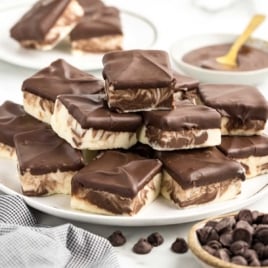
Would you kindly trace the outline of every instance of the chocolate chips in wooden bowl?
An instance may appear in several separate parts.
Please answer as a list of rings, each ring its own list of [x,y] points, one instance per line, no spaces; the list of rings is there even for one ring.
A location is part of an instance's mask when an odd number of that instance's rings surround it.
[[[235,214],[220,216],[219,217],[203,221],[193,226],[189,233],[188,240],[189,246],[194,255],[201,261],[211,267],[232,268],[238,268],[243,266],[252,267],[268,267],[268,214],[263,213],[256,211],[251,211],[247,209],[244,209]]]

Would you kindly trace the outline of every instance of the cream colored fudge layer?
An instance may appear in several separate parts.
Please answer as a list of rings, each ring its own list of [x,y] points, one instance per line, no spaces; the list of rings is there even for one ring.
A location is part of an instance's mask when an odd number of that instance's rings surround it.
[[[183,207],[196,206],[206,203],[211,203],[220,201],[229,200],[235,198],[241,191],[241,180],[237,178],[231,178],[225,181],[213,183],[205,186],[194,187],[187,189],[183,189],[164,169],[163,174],[161,190],[161,194],[167,199],[170,200],[179,207]]]
[[[142,208],[154,201],[159,194],[160,190],[161,180],[161,173],[159,173],[154,176],[154,178],[144,186],[133,199],[129,198],[123,197],[119,195],[106,192],[96,191],[91,189],[87,189],[81,188],[75,196],[72,192],[71,201],[71,208],[85,211],[97,214],[112,215],[134,215]],[[102,200],[103,205],[109,201],[109,207],[113,207],[116,211],[112,211],[107,208],[101,206],[91,202],[86,196],[90,196],[90,192],[98,195],[98,200]]]
[[[192,129],[194,130],[171,131],[165,131],[160,129],[154,128],[153,135],[150,135],[150,137],[146,134],[147,130],[146,126],[143,126],[139,134],[139,138],[138,138],[141,143],[150,145],[153,149],[162,151],[166,151],[180,149],[188,149],[205,147],[209,147],[221,144],[221,133],[220,129],[214,129],[200,130]]]
[[[247,158],[233,159],[239,162],[245,169],[245,172],[246,178],[250,178],[263,174],[268,173],[268,156],[251,156]]]
[[[253,127],[248,127],[245,125],[239,128],[230,128],[227,126],[232,125],[231,121],[232,121],[230,118],[226,117],[223,116],[221,119],[221,129],[222,135],[239,135],[243,136],[260,135],[262,134],[265,128],[265,126],[266,122],[261,120],[250,120],[246,123],[251,126]]]
[[[110,85],[106,79],[105,84],[105,89],[107,96],[107,101],[109,108],[113,108],[120,112],[130,112],[147,111],[154,110],[158,109],[170,110],[174,104],[173,90],[167,87],[165,88],[151,88],[145,89],[141,88],[137,89],[114,89],[114,85]]]
[[[2,143],[0,143],[0,157],[16,160],[17,158],[16,152],[15,148]]]
[[[79,4],[77,0],[71,0],[70,2],[65,9],[63,13],[58,19],[46,35],[43,41],[29,40],[21,41],[20,43],[23,47],[30,48],[34,48],[42,50],[49,50],[56,46],[61,40],[67,36],[76,25],[84,14],[84,10],[83,9]]]
[[[25,195],[34,196],[48,195],[57,194],[71,194],[71,182],[72,178],[76,173],[76,171],[62,172],[58,170],[57,172],[52,172],[47,174],[39,175],[34,175],[27,171],[22,175],[20,173],[20,179],[22,190]]]
[[[55,108],[53,114],[51,118],[51,125],[53,129],[59,136],[67,141],[73,147],[79,149],[99,150],[104,149],[122,148],[127,149],[134,145],[137,141],[136,132],[115,132],[103,130],[96,130],[92,128],[87,129],[83,129],[76,119],[71,115],[69,113],[65,106],[57,99],[56,101]]]
[[[102,52],[107,52],[111,51],[122,50],[123,39],[123,35],[105,35],[107,36],[88,38],[89,39],[72,40],[71,43],[72,49],[72,53],[76,55],[83,54],[91,52],[95,53]]]
[[[24,110],[29,114],[41,121],[50,124],[50,120],[54,109],[54,102],[47,99],[42,98],[36,95],[26,91],[24,91],[23,94],[23,102]]]

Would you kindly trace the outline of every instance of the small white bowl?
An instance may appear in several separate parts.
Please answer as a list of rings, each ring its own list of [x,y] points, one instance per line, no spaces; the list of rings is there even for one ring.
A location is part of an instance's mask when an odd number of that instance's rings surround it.
[[[201,82],[216,83],[240,84],[255,85],[259,84],[265,81],[268,77],[268,68],[266,68],[250,71],[218,71],[206,69],[192,65],[182,61],[182,57],[187,53],[195,49],[203,47],[210,45],[222,44],[227,43],[233,43],[238,36],[234,34],[201,34],[187,37],[183,39],[176,41],[171,47],[170,51],[171,57],[177,67],[183,72],[188,75],[197,79]],[[250,38],[246,44],[253,47],[258,48],[268,53],[268,42],[264,40],[255,38]]]

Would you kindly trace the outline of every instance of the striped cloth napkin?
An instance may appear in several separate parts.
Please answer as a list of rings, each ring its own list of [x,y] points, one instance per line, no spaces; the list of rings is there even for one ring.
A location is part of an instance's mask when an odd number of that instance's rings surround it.
[[[111,245],[108,240],[77,227],[71,224],[66,224],[55,227],[41,227],[36,224],[36,219],[26,205],[21,197],[8,195],[0,195],[0,267],[24,267],[37,268],[53,267],[57,268],[66,267],[78,267],[115,268],[119,267],[117,257]]]

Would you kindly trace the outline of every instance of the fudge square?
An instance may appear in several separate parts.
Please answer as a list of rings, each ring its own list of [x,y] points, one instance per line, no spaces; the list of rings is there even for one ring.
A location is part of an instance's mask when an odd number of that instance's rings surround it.
[[[47,127],[47,124],[44,123],[27,114],[24,110],[22,105],[9,101],[5,101],[0,107],[0,156],[13,159],[16,159],[16,154],[14,140],[14,136],[18,133],[36,129],[43,128]]]
[[[127,149],[137,142],[137,131],[142,124],[142,119],[141,115],[133,113],[117,113],[108,109],[107,105],[103,99],[104,95],[92,94],[94,95],[64,95],[58,96],[55,106],[54,112],[51,119],[51,125],[54,131],[61,137],[71,144],[74,148],[81,149],[97,150],[104,149],[122,148]]]
[[[268,173],[268,136],[264,135],[256,135],[252,136],[226,136],[222,137],[222,142],[218,147],[224,154],[233,159],[239,162],[245,169],[245,173],[247,178],[249,178],[266,173]]]
[[[150,111],[143,112],[144,124],[139,133],[139,141],[150,146],[154,149],[164,151],[183,149],[188,149],[212,146],[219,145],[221,141],[221,116],[217,111],[209,107],[194,105],[187,100],[183,101],[177,101],[174,110]]]
[[[256,87],[244,85],[220,84],[201,84],[197,90],[200,99],[202,103],[215,109],[222,115],[221,130],[223,135],[251,135],[260,134],[263,132],[268,115],[268,108],[267,101]]]
[[[78,24],[72,31],[70,34],[70,39],[73,53],[80,53],[94,52],[98,53],[118,50],[122,50],[123,40],[123,33],[122,29],[120,16],[120,12],[117,8],[113,7],[104,6],[96,11],[94,15],[88,15],[84,16]]]
[[[11,37],[18,41],[22,47],[46,50],[51,49],[59,43],[62,39],[66,37],[79,21],[84,13],[83,8],[79,4],[77,0],[40,0],[11,28],[10,33]]]
[[[163,176],[161,190],[162,195],[167,199],[171,201],[180,207],[196,206],[201,204],[232,199],[236,197],[241,192],[241,180],[245,179],[244,169],[239,163],[233,160],[229,159],[215,147],[210,148],[194,149],[193,150],[166,152],[159,152],[158,156],[163,165]]]
[[[161,162],[156,159],[147,159],[141,156],[127,152],[128,153],[112,150],[108,150],[101,153],[96,159],[92,161],[84,168],[79,171],[73,178],[72,182],[71,205],[72,208],[86,211],[93,213],[112,215],[134,215],[142,208],[153,201],[158,195],[160,190],[161,176]]]
[[[101,92],[104,90],[104,85],[103,80],[98,79],[94,76],[78,69],[67,63],[66,61],[60,59],[53,62],[47,67],[43,69],[24,81],[22,86],[23,96],[23,103],[25,111],[40,120],[49,123],[54,109],[54,106],[57,96],[63,94],[93,94]]]
[[[59,193],[66,194],[70,194],[71,190],[71,180],[74,174],[84,166],[82,158],[81,152],[72,148],[69,144],[60,138],[50,129],[50,128],[41,129],[25,132],[15,135],[14,139],[18,162],[19,175],[23,194],[30,196],[36,196],[49,195]]]
[[[105,89],[107,96],[109,107],[118,111],[119,112],[130,112],[147,110],[166,109],[173,109],[173,91],[172,87],[173,81],[173,75],[168,54],[164,51],[158,50],[129,50],[127,51],[121,51],[106,53],[103,58],[103,76],[105,80]]]

